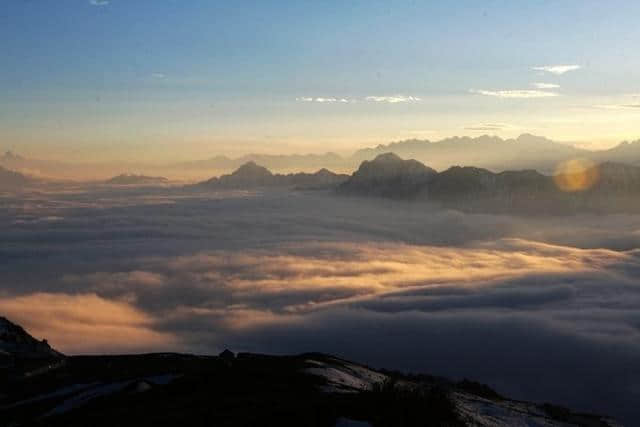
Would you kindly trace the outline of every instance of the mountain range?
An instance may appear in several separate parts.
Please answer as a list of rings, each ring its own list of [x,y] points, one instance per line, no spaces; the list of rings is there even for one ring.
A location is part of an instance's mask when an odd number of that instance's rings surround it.
[[[326,169],[322,169],[314,173],[308,173],[274,174],[265,167],[251,161],[244,164],[232,173],[213,178],[195,185],[194,188],[223,189],[277,188],[291,188],[306,189],[327,188],[335,186],[345,181],[349,175],[337,174]]]
[[[487,386],[470,380],[454,381],[425,374],[410,374],[372,368],[331,355],[312,353],[290,356],[273,356],[251,353],[235,354],[227,349],[218,356],[167,353],[115,356],[66,356],[51,349],[45,341],[38,341],[17,325],[0,317],[0,424],[8,426],[199,426],[203,425],[230,426],[276,425],[281,426],[397,426],[504,427],[518,425],[556,427],[584,426],[617,427],[619,423],[608,417],[577,412],[557,405],[532,403],[509,399]]]
[[[485,135],[477,137],[453,137],[435,141],[413,139],[361,149],[349,156],[343,156],[333,153],[301,155],[269,155],[251,154],[236,158],[220,156],[207,160],[181,164],[186,168],[210,168],[216,170],[232,170],[248,162],[254,162],[273,170],[310,170],[318,168],[327,168],[341,171],[354,170],[362,161],[374,159],[377,155],[392,152],[402,157],[414,159],[429,165],[438,170],[443,170],[456,165],[471,165],[495,171],[527,169],[532,169],[551,174],[558,163],[575,158],[587,158],[597,162],[620,162],[640,165],[640,140],[633,142],[623,142],[610,149],[593,151],[554,141],[543,137],[527,134],[523,134],[514,139],[503,139],[496,136]]]
[[[440,171],[456,165],[471,165],[497,172],[507,170],[534,169],[546,174],[552,174],[559,163],[576,158],[586,158],[598,163],[607,162],[620,162],[640,166],[640,140],[632,142],[623,142],[612,148],[604,150],[589,150],[528,134],[523,134],[516,138],[507,139],[486,135],[475,137],[453,137],[435,141],[413,139],[361,149],[350,155],[340,155],[330,152],[322,154],[292,154],[288,155],[266,154],[249,154],[235,158],[217,156],[204,160],[151,165],[138,162],[100,163],[82,164],[69,161],[51,161],[26,158],[10,151],[0,156],[0,166],[13,170],[27,172],[31,174],[60,178],[87,177],[91,179],[104,179],[114,175],[114,171],[125,169],[142,171],[145,175],[162,175],[179,179],[208,176],[214,173],[228,173],[249,162],[253,162],[277,172],[288,173],[295,171],[309,172],[324,168],[340,172],[349,172],[357,168],[362,161],[374,159],[377,155],[392,152],[404,158],[415,159]]]
[[[105,184],[118,185],[149,185],[166,184],[170,181],[167,178],[133,174],[122,174],[117,176],[116,176],[109,179],[104,182]]]
[[[551,176],[542,174],[534,170],[507,171],[496,173],[483,168],[454,166],[440,173],[415,160],[404,160],[395,154],[387,153],[378,156],[372,161],[364,161],[358,170],[337,189],[339,193],[362,196],[377,196],[413,200],[429,201],[460,210],[481,212],[539,214],[546,213],[567,214],[585,211],[606,213],[615,212],[640,212],[640,167],[611,162],[587,164],[584,170],[578,172],[565,172]],[[558,184],[565,181],[580,182],[585,177],[594,177],[588,187],[568,191]]]

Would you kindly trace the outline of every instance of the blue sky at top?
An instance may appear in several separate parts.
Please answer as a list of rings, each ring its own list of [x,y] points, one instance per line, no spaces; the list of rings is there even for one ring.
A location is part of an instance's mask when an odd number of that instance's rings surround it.
[[[506,126],[493,132],[507,136],[526,130],[561,139],[588,143],[637,137],[638,101],[633,95],[640,93],[640,57],[636,54],[640,39],[640,3],[624,1],[473,1],[445,2],[411,1],[277,1],[77,0],[6,0],[0,10],[0,138],[13,149],[37,153],[44,145],[91,154],[93,149],[111,150],[119,156],[134,146],[156,146],[161,159],[179,142],[189,156],[233,149],[255,151],[323,151],[323,147],[348,150],[369,142],[416,136],[432,138],[461,133],[477,124],[497,122]],[[561,75],[532,69],[551,65],[578,65],[582,68]],[[398,94],[410,101],[385,102]],[[558,87],[539,89],[533,84],[544,83]],[[537,92],[552,92],[555,96],[538,96]],[[336,100],[315,103],[314,98]],[[586,132],[582,121],[592,124]]]

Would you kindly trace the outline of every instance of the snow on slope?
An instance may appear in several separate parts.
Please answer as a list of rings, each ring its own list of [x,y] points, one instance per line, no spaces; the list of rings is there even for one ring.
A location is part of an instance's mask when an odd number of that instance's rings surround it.
[[[382,384],[387,378],[385,375],[355,364],[350,363],[336,358],[327,357],[322,360],[307,359],[305,362],[312,366],[304,370],[306,373],[324,378],[327,382],[322,389],[327,392],[337,392],[339,393],[371,390],[375,384]]]
[[[542,405],[506,399],[488,399],[471,393],[459,391],[452,391],[450,397],[457,408],[460,416],[466,425],[474,427],[575,427],[579,426],[590,427],[623,427],[612,420],[595,416],[570,413],[562,420],[555,418],[546,411]],[[322,391],[330,393],[350,393],[371,390],[375,384],[381,384],[389,377],[371,369],[335,358],[329,357],[324,357],[317,359],[305,359],[306,366],[305,373],[323,378],[327,383],[321,387]],[[419,385],[408,382],[399,382],[408,387],[413,387]]]

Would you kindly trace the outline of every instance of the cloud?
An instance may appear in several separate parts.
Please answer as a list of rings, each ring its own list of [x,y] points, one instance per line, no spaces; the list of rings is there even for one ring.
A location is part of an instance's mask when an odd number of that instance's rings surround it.
[[[408,103],[421,101],[421,98],[415,96],[395,95],[393,96],[368,96],[360,99],[360,101],[368,102],[397,104],[398,103]],[[354,103],[359,101],[358,99],[345,97],[297,97],[295,101],[304,102],[331,103]]]
[[[66,352],[128,352],[176,350],[211,354],[223,349],[281,353],[326,351],[379,366],[459,377],[464,376],[483,381],[516,398],[544,400],[638,420],[637,402],[640,379],[640,251],[640,216],[632,215],[518,217],[460,213],[423,203],[338,197],[319,192],[202,194],[192,195],[171,188],[150,196],[148,191],[87,190],[75,188],[75,192],[39,193],[24,197],[2,196],[0,234],[7,243],[0,248],[0,312],[24,324],[37,336]],[[56,221],[37,220],[55,215]]]
[[[617,110],[635,110],[640,111],[640,103],[632,103],[628,104],[603,104],[595,105],[592,107],[600,109]]]
[[[549,65],[547,66],[542,66],[532,67],[533,70],[546,72],[558,75],[561,75],[571,71],[577,70],[583,68],[579,65]]]
[[[549,89],[553,89],[560,88],[560,85],[552,83],[547,83],[537,82],[531,84],[538,89],[543,89],[541,90]]]
[[[40,294],[5,298],[0,308],[39,326],[39,336],[46,336],[49,326],[58,338],[85,336],[81,345],[99,349],[109,336],[134,337],[154,349],[169,346],[207,354],[226,347],[239,351],[290,353],[321,350],[380,366],[481,380],[517,398],[539,399],[607,413],[628,414],[639,394],[632,388],[640,378],[640,317],[637,313],[640,291],[636,278],[640,271],[640,252],[586,249],[509,238],[474,243],[464,247],[365,242],[300,242],[253,249],[232,249],[136,260],[137,270],[68,275],[58,301]],[[98,325],[98,342],[79,325]],[[121,333],[109,332],[112,322],[121,327]],[[76,288],[85,290],[78,297],[67,294]],[[601,392],[611,396],[603,402]],[[106,301],[114,308],[103,308]]]
[[[471,89],[470,93],[501,98],[519,98],[523,99],[542,98],[555,97],[560,95],[554,92],[535,90],[500,90],[496,91],[486,90],[481,90]]]
[[[388,103],[394,104],[397,103],[406,103],[417,102],[421,101],[421,98],[414,96],[397,95],[393,96],[368,96],[364,99],[369,102]]]
[[[464,128],[465,130],[478,131],[501,131],[506,130],[517,129],[517,127],[515,126],[503,123],[482,123],[477,125],[468,126]]]
[[[213,324],[218,323],[230,333],[239,325],[243,328],[259,326],[262,321],[286,320],[289,316],[297,317],[338,306],[356,306],[370,310],[388,312],[460,309],[535,307],[579,298],[579,287],[601,280],[610,281],[609,290],[617,292],[632,282],[631,276],[640,272],[640,255],[634,252],[620,252],[598,249],[578,249],[517,239],[499,239],[463,248],[381,243],[319,242],[287,244],[267,249],[205,252],[186,256],[138,259],[137,270],[64,275],[61,288],[68,291],[89,292],[110,301],[125,301],[143,311],[165,319],[189,316],[208,317]],[[95,311],[100,319],[108,317],[103,312],[116,312],[111,309]],[[606,279],[612,268],[619,277]],[[584,285],[575,285],[576,277]]]
[[[348,103],[353,101],[347,98],[325,97],[298,97],[295,101],[306,102],[329,103]]]
[[[166,350],[174,347],[178,344],[171,334],[153,331],[153,317],[125,302],[102,298],[94,294],[81,294],[71,295],[63,293],[38,293],[8,298],[0,296],[0,312],[23,326],[36,337],[45,337],[58,349],[73,353],[97,353],[136,352],[154,350]]]
[[[105,6],[110,4],[110,0],[89,0],[89,3],[94,6]]]
[[[157,72],[155,72],[151,74],[151,77],[159,79],[163,79],[167,76],[163,73]]]

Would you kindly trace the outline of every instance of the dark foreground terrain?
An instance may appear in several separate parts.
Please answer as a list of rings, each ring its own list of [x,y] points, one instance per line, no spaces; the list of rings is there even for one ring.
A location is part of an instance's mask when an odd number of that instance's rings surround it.
[[[35,340],[20,328],[1,318],[5,322],[0,338],[0,425],[5,426],[343,426],[353,425],[370,426],[617,426],[615,422],[600,416],[574,413],[568,409],[548,404],[536,404],[511,400],[499,395],[487,386],[470,381],[454,382],[436,377],[375,370],[328,355],[313,353],[291,356],[272,356],[244,353],[235,355],[227,350],[219,356],[201,356],[169,353],[115,356],[65,356],[50,349],[47,343]]]

